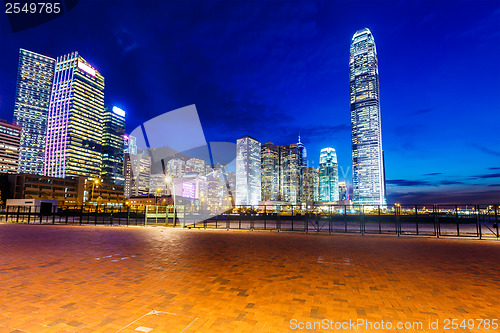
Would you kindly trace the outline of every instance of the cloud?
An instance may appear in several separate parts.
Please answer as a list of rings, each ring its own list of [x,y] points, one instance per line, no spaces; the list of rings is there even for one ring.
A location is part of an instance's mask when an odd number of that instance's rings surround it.
[[[463,184],[465,183],[460,181],[456,181],[442,180],[444,181],[440,181],[439,184],[444,185],[452,185]]]
[[[500,178],[500,173],[496,173],[492,174],[485,174],[472,176],[472,178],[484,179],[499,178]]]
[[[473,146],[479,150],[485,153],[498,157],[500,157],[500,151],[497,151],[475,144]]]
[[[417,115],[430,113],[432,110],[432,108],[426,108],[422,109],[412,112],[411,115]]]
[[[490,170],[500,170],[500,167],[489,167],[491,168],[487,168]]]
[[[387,180],[386,183],[391,185],[400,186],[418,187],[419,186],[430,186],[437,187],[441,185],[458,185],[465,184],[465,183],[461,181],[447,180],[435,181],[413,180],[395,179],[397,180]]]
[[[451,192],[448,190],[425,191],[419,192],[420,191],[402,192],[390,192],[387,197],[389,202],[395,202],[403,204],[490,204],[497,201],[500,196],[500,190],[490,190],[486,188],[481,191],[472,191],[469,189],[465,188],[459,191]]]
[[[400,179],[396,179],[394,180],[386,180],[386,183],[389,184],[399,186],[428,186],[433,184],[427,181],[409,180]]]
[[[431,176],[442,175],[443,173],[436,172],[434,173],[422,174],[425,176]]]

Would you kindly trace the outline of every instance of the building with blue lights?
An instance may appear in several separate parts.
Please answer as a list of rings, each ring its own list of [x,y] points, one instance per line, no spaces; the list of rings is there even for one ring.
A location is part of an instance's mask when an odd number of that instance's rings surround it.
[[[39,175],[43,175],[44,151],[46,136],[48,111],[54,74],[55,59],[20,48],[14,114],[14,123],[22,128],[19,155],[18,172]]]
[[[255,139],[249,136],[244,136],[237,140],[236,151],[236,192],[235,205],[248,205],[257,206],[261,200],[261,143]]]
[[[122,185],[125,185],[124,170],[124,145],[125,123],[125,111],[115,106],[111,107],[105,107],[103,119],[102,152],[102,178],[104,182]]]
[[[335,149],[331,148],[323,148],[320,153],[319,168],[319,201],[339,201],[339,190],[338,167],[337,157]]]

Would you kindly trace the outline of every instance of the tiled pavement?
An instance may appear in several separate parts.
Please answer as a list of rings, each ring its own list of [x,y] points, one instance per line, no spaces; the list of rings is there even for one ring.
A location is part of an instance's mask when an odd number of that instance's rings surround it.
[[[363,320],[373,323],[423,322],[422,329],[398,331],[454,332],[444,329],[444,318],[469,319],[500,319],[500,242],[486,241],[368,236],[321,235],[261,232],[236,232],[169,229],[165,228],[66,226],[0,224],[0,332],[292,332],[290,321],[303,322]],[[478,328],[476,323],[474,329],[460,328],[454,331],[475,332],[492,332],[500,330]],[[431,331],[428,327],[429,321],[439,320],[439,329]],[[355,331],[352,326],[343,332]]]

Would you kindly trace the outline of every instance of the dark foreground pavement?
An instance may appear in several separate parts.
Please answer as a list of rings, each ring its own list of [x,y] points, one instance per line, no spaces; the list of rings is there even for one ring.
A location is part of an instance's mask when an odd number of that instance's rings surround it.
[[[0,332],[244,332],[261,331],[274,332],[303,331],[294,328],[316,326],[316,330],[325,331],[369,331],[412,332],[499,332],[494,323],[500,318],[500,242],[451,239],[404,238],[374,236],[314,235],[286,233],[183,230],[166,228],[67,226],[0,224]],[[396,329],[400,323],[410,329]]]

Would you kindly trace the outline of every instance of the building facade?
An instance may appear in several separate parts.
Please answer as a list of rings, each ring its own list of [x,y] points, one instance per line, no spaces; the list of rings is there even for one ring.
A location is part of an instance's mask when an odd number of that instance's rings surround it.
[[[335,149],[331,148],[323,148],[320,153],[319,168],[319,201],[339,201],[339,190],[338,169],[338,165],[336,153]]]
[[[15,125],[0,121],[0,173],[6,173],[10,174],[17,173],[19,165],[19,157],[20,145],[22,134],[22,130],[20,126]]]
[[[25,174],[8,175],[8,181],[11,188],[11,192],[14,199],[42,199],[57,200],[60,205],[80,205],[84,204],[89,205],[99,204],[114,205],[123,205],[124,201],[124,190],[122,185],[102,183],[94,184],[92,179],[88,179],[84,177],[72,177],[64,178]]]
[[[304,168],[303,171],[303,202],[310,202],[319,201],[319,174],[318,169],[314,168]]]
[[[124,185],[125,181],[124,174],[124,145],[125,123],[125,113],[126,112],[115,106],[113,108],[106,107],[104,111],[103,122],[102,151],[102,178],[104,182],[115,184]]]
[[[382,149],[380,104],[379,85],[378,62],[376,48],[373,36],[368,28],[356,32],[351,40],[349,65],[350,71],[350,97],[351,131],[353,174],[353,199],[356,204],[379,205],[385,204],[385,182]]]
[[[139,196],[148,194],[150,189],[151,169],[151,157],[145,152],[138,152],[137,154],[129,153],[125,153],[124,157],[125,191],[125,196],[126,198]]]
[[[280,151],[279,146],[275,146],[272,142],[267,142],[261,146],[261,197],[262,201],[278,201],[280,194]]]
[[[70,176],[100,176],[102,169],[102,143],[104,100],[104,77],[76,52],[56,58],[54,80],[49,107],[45,153],[44,175],[63,178]]]
[[[307,167],[307,163],[305,153],[305,148],[301,142],[299,136],[299,142],[295,144],[291,144],[286,146],[280,146],[280,200],[294,205],[303,202],[304,193],[303,192],[303,170]]]
[[[237,140],[236,151],[236,205],[250,205],[254,206],[258,205],[261,200],[261,143],[255,139],[249,136],[244,136]]]
[[[48,111],[54,74],[55,63],[55,59],[20,48],[14,114],[14,123],[22,128],[20,144],[18,172],[40,175],[43,175],[44,153],[44,149],[46,137]]]

